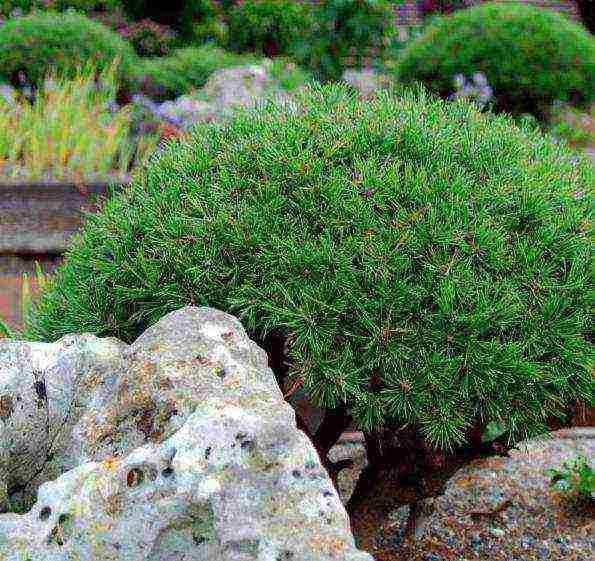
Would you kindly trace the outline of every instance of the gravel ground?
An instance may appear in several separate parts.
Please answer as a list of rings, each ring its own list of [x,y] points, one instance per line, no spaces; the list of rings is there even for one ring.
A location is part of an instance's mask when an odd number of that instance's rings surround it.
[[[560,431],[550,440],[535,440],[528,442],[526,450],[513,451],[510,458],[493,458],[476,462],[459,471],[450,482],[444,495],[436,500],[436,508],[416,546],[415,552],[406,556],[401,547],[403,528],[408,506],[392,513],[384,527],[379,529],[374,550],[370,551],[378,561],[472,561],[477,560],[510,561],[593,561],[595,548],[595,531],[593,507],[588,510],[574,508],[559,492],[548,487],[547,469],[560,467],[563,461],[584,454],[593,461],[595,448],[595,429],[581,429],[570,431]],[[343,471],[338,482],[341,498],[345,504],[352,491],[360,471],[366,464],[365,451],[361,443],[340,441],[331,451],[330,456],[333,461],[352,456],[356,462],[353,469]],[[504,503],[509,505],[497,515],[471,516],[471,512],[492,512]]]

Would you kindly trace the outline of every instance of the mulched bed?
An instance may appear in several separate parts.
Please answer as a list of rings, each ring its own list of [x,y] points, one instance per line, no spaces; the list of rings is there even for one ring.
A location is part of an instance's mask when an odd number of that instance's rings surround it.
[[[547,469],[560,467],[563,461],[574,458],[581,453],[592,460],[595,449],[595,429],[579,429],[555,433],[555,439],[528,441],[527,448],[512,452],[510,458],[492,458],[476,462],[459,471],[448,485],[445,495],[435,500],[436,507],[412,553],[401,546],[408,506],[392,513],[384,527],[378,529],[374,548],[369,550],[378,561],[471,561],[480,560],[503,561],[592,561],[595,548],[595,530],[593,505],[586,508],[573,505],[558,491],[550,489]],[[354,468],[342,471],[338,483],[341,498],[346,504],[360,472],[366,464],[365,451],[360,441],[350,441],[342,440],[332,449],[330,456],[333,461],[348,457],[355,458]]]

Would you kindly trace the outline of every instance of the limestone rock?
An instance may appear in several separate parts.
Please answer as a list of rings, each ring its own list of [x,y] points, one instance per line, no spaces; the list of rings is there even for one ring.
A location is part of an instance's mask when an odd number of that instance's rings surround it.
[[[269,72],[271,61],[267,59],[262,64],[255,64],[229,68],[216,71],[210,76],[201,92],[211,103],[221,111],[234,107],[255,107],[258,101],[270,96],[282,102],[290,99],[291,94],[282,89],[280,84]]]
[[[389,77],[372,69],[348,69],[343,72],[342,80],[355,88],[359,93],[362,98],[369,97],[371,94],[380,89],[387,89],[390,87],[391,81]]]
[[[101,339],[89,334],[69,335],[54,344],[0,341],[0,415],[2,476],[10,492],[37,493],[37,500],[27,514],[0,514],[0,559],[8,561],[87,561],[243,561],[322,560],[369,561],[374,558],[356,549],[345,510],[309,439],[296,428],[294,410],[284,400],[263,351],[248,338],[237,318],[209,308],[188,307],[169,313],[129,346],[114,339]]]
[[[236,111],[244,107],[254,107],[269,96],[281,104],[289,102],[297,91],[304,88],[303,84],[290,91],[284,89],[280,80],[270,71],[271,61],[265,58],[262,63],[232,67],[215,71],[209,78],[204,87],[197,92],[181,96],[174,100],[156,103],[144,95],[136,94],[133,98],[133,103],[137,113],[137,121],[136,127],[141,134],[147,125],[142,122],[149,117],[149,124],[155,119],[168,123],[180,130],[189,131],[198,123],[221,123],[234,116]],[[292,63],[287,63],[285,69],[289,72],[293,70]]]

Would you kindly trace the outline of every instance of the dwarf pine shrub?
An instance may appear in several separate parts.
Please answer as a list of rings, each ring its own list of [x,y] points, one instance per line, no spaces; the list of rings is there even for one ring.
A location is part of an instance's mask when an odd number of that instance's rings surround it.
[[[481,113],[465,102],[448,102],[429,96],[423,88],[406,91],[402,99],[389,90],[362,102],[345,84],[312,84],[285,107],[269,99],[256,109],[241,109],[229,123],[197,126],[190,142],[172,142],[136,174],[130,187],[108,199],[99,213],[89,215],[61,265],[45,285],[25,325],[26,338],[53,342],[70,332],[88,332],[132,341],[165,314],[188,304],[213,307],[238,316],[247,331],[263,337],[273,329],[283,333],[289,350],[291,381],[302,380],[307,394],[323,408],[347,403],[358,427],[368,432],[388,421],[418,426],[429,444],[444,448],[463,442],[471,425],[504,422],[512,440],[544,431],[547,418],[561,414],[568,403],[592,397],[590,330],[592,167],[538,132],[517,128],[509,117]]]
[[[440,17],[402,51],[397,62],[397,74],[404,85],[419,81],[432,91],[446,97],[453,92],[453,77],[458,74],[468,76],[482,71],[493,90],[496,111],[506,111],[516,114],[531,113],[540,118],[545,117],[554,100],[568,101],[579,104],[587,104],[595,99],[595,39],[580,25],[553,11],[522,4],[503,4],[489,3],[457,12],[452,15]]]

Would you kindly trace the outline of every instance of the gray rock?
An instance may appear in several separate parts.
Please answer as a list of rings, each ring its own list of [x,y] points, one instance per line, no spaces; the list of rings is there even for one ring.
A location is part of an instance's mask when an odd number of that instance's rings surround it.
[[[343,71],[342,80],[356,89],[359,93],[364,98],[381,89],[387,89],[391,86],[391,81],[389,77],[372,69],[350,69]]]
[[[0,341],[0,419],[4,484],[38,494],[34,506],[25,514],[0,514],[0,559],[8,561],[81,561],[85,560],[120,561],[241,561],[322,560],[371,561],[372,556],[356,549],[345,509],[309,439],[296,428],[294,410],[285,402],[263,351],[248,338],[237,318],[209,308],[187,307],[168,314],[129,346],[114,339],[100,339],[90,334],[68,335],[54,344]]]
[[[210,76],[201,92],[215,108],[223,112],[228,109],[235,107],[254,107],[262,100],[268,97],[273,97],[282,104],[291,98],[292,94],[283,90],[280,84],[268,71],[272,61],[265,59],[262,64],[255,64],[229,68],[216,71]]]

